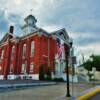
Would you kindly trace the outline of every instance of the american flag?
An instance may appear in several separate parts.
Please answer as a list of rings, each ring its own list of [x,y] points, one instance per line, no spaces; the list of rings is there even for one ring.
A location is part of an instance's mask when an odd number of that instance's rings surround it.
[[[62,58],[62,47],[60,39],[57,38],[57,52],[58,58],[57,58],[60,62]]]

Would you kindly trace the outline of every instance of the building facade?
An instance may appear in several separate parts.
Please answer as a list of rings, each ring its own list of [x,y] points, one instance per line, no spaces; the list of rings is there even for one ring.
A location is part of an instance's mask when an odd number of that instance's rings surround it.
[[[47,32],[41,28],[39,28],[35,25],[37,21],[33,15],[30,15],[25,18],[25,21],[26,23],[22,28],[24,35],[20,37],[15,37],[13,31],[14,31],[14,27],[12,26],[11,25],[9,31],[5,35],[0,42],[0,79],[15,79],[19,77],[23,80],[26,76],[30,79],[38,79],[40,67],[41,65],[45,65],[46,66],[45,71],[46,74],[48,71],[49,66],[52,73],[54,75],[61,72],[64,72],[65,68],[65,47],[64,42],[63,40],[69,41],[69,37],[65,29],[63,29],[50,33]],[[58,49],[58,43],[57,39],[59,39],[60,40],[60,44],[61,48],[59,47]],[[61,37],[63,39],[61,40],[60,39]],[[65,45],[68,47],[70,46]],[[69,51],[69,48],[68,49]]]

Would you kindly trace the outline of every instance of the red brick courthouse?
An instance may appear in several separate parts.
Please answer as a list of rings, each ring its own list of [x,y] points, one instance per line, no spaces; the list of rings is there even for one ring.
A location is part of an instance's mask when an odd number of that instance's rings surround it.
[[[0,79],[15,79],[18,77],[22,78],[26,76],[29,78],[34,79],[38,79],[39,70],[41,65],[44,64],[46,67],[46,73],[48,69],[48,66],[50,66],[51,72],[55,75],[57,71],[60,72],[60,71],[64,72],[65,66],[65,55],[64,53],[65,49],[62,41],[61,45],[62,43],[62,47],[61,51],[60,48],[58,51],[58,45],[57,38],[59,38],[59,36],[64,39],[68,41],[69,41],[69,37],[65,29],[63,29],[53,32],[49,33],[42,29],[37,27],[36,24],[37,21],[34,16],[30,15],[25,18],[26,25],[25,23],[22,28],[24,35],[19,37],[17,36],[16,38],[14,35],[14,27],[12,26],[10,26],[8,33],[5,34],[5,35],[0,42]],[[59,64],[60,61],[62,65],[60,68],[58,68]],[[58,61],[58,66],[57,64]],[[63,70],[58,70],[61,69]],[[62,67],[63,65],[63,69]]]

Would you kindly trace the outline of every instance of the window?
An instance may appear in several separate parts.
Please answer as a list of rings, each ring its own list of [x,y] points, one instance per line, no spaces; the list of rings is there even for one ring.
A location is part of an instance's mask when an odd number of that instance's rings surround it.
[[[21,73],[22,73],[26,74],[26,64],[22,64]]]
[[[13,73],[13,64],[11,64],[10,67],[10,71],[9,72],[10,74]]]
[[[14,58],[15,46],[12,47],[11,59],[15,59]]]
[[[0,71],[2,71],[2,66],[0,64]]]
[[[32,73],[33,72],[34,64],[35,63],[31,63],[30,66],[30,73]]]
[[[26,54],[26,44],[24,44],[23,47],[23,52],[22,55],[23,53],[23,58],[25,58]]]
[[[4,57],[4,49],[2,49],[1,54],[1,59],[5,58]]]
[[[31,44],[31,56],[34,56],[34,50],[35,46],[34,45],[34,41],[32,41]]]

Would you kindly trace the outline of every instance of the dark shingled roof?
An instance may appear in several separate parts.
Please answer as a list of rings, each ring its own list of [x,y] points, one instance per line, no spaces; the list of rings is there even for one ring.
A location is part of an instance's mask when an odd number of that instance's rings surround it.
[[[36,23],[37,21],[37,20],[33,15],[29,15],[23,20],[27,21],[27,19],[31,18],[35,20]]]

